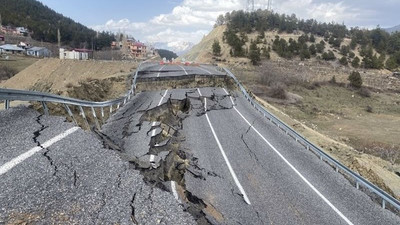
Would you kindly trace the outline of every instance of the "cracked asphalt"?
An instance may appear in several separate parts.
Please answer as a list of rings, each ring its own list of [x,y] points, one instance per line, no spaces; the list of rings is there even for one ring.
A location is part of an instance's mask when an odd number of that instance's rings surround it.
[[[0,224],[145,224],[195,224],[193,219],[183,209],[169,193],[146,185],[138,171],[131,169],[129,163],[125,161],[113,150],[105,149],[97,137],[92,133],[80,129],[76,132],[34,155],[4,174],[0,175]],[[65,118],[50,116],[42,116],[34,110],[24,107],[20,107],[0,112],[0,128],[1,138],[0,147],[2,151],[0,155],[0,166],[32,148],[73,127],[70,123],[65,122]]]
[[[84,131],[80,129],[50,146],[42,149],[44,142],[74,127],[62,117],[43,116],[31,109],[20,107],[0,112],[0,125],[1,143],[0,166],[35,147],[39,147],[40,151],[0,176],[0,223],[67,224],[71,223],[86,224],[400,224],[400,217],[391,212],[383,209],[366,194],[356,189],[348,180],[267,120],[250,105],[242,95],[234,90],[226,90],[222,88],[209,87],[203,88],[150,91],[139,93],[108,120],[101,130],[94,133]],[[146,72],[139,75],[144,77],[183,76],[187,74],[219,74],[212,66],[192,67],[183,67],[172,65],[145,64],[143,68]]]

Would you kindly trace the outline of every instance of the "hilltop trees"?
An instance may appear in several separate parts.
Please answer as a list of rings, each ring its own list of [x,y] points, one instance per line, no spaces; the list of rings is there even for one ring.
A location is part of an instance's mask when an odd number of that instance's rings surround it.
[[[95,49],[101,49],[105,47],[109,47],[115,39],[114,35],[112,33],[104,32],[99,33],[56,12],[41,3],[37,1],[25,0],[3,0],[0,9],[0,13],[2,16],[2,21],[3,25],[21,26],[27,28],[32,31],[31,35],[33,39],[46,42],[57,43],[57,29],[60,29],[62,43],[75,47],[88,47],[93,45]]]
[[[362,66],[368,69],[381,69],[385,66],[393,70],[397,69],[400,64],[396,55],[400,50],[400,32],[392,34],[390,34],[378,27],[372,30],[361,29],[357,27],[349,29],[343,24],[331,23],[321,23],[312,19],[306,20],[298,19],[295,14],[290,15],[280,14],[266,10],[260,9],[254,12],[234,11],[218,17],[217,24],[226,24],[227,29],[224,35],[224,41],[232,47],[230,51],[232,56],[237,57],[241,57],[248,56],[249,52],[243,46],[248,42],[247,33],[258,32],[256,43],[265,45],[260,48],[268,47],[268,41],[264,31],[278,31],[278,33],[302,33],[297,40],[277,37],[273,40],[270,46],[279,56],[288,59],[298,56],[301,60],[313,57],[319,57],[328,61],[337,59],[333,51],[338,52],[342,55],[339,61],[344,65],[350,62],[355,67]],[[349,44],[343,45],[343,40],[349,37],[351,40]],[[356,52],[361,49],[360,54],[362,58],[356,58]],[[326,52],[326,49],[333,49]]]

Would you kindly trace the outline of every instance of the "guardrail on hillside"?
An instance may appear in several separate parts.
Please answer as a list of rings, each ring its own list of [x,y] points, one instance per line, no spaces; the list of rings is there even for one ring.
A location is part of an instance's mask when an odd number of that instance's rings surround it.
[[[382,207],[385,208],[387,202],[398,210],[400,210],[400,202],[396,199],[358,174],[351,170],[341,163],[330,156],[318,147],[309,141],[304,137],[293,129],[288,125],[279,119],[262,106],[252,97],[250,95],[236,77],[227,68],[223,68],[228,74],[236,83],[245,97],[255,109],[262,113],[266,118],[276,125],[281,129],[288,135],[289,135],[308,149],[312,151],[317,155],[323,160],[333,166],[336,170],[336,172],[342,171],[345,174],[354,180],[357,189],[359,189],[361,185],[369,190],[374,193],[382,199]]]
[[[0,101],[4,101],[6,110],[10,108],[11,101],[31,101],[40,102],[42,105],[44,113],[47,115],[49,114],[49,110],[46,103],[54,103],[63,104],[66,111],[76,124],[78,124],[70,108],[71,105],[78,107],[81,115],[89,128],[90,128],[85,112],[82,107],[90,108],[93,117],[94,117],[96,125],[99,129],[100,126],[96,112],[95,108],[100,108],[100,115],[103,120],[105,116],[105,108],[109,107],[110,115],[124,105],[135,95],[136,87],[136,81],[142,62],[138,67],[136,71],[133,76],[133,81],[130,89],[123,97],[112,100],[101,102],[95,102],[65,97],[48,93],[39,92],[35,91],[31,91],[8,89],[0,89]]]

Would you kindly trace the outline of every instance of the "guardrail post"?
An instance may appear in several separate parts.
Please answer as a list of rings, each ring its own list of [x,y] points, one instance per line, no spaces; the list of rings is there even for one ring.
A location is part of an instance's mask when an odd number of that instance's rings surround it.
[[[10,107],[10,100],[5,100],[5,108],[7,111]]]
[[[111,115],[113,111],[113,107],[114,106],[110,105],[110,118],[111,116]]]
[[[118,103],[117,106],[117,111],[120,107],[120,103]]]
[[[97,117],[94,107],[91,107],[92,112],[95,122],[97,129],[101,130],[100,129],[100,125],[98,120]]]
[[[41,101],[44,112],[45,115],[49,115],[49,110],[47,106],[46,102],[42,101],[42,103]]]
[[[359,187],[359,183],[360,182],[356,181],[356,188],[358,191]]]
[[[386,202],[383,198],[382,200],[382,208],[385,209],[386,207]]]
[[[89,130],[90,130],[90,126],[87,119],[84,111],[82,107],[83,106],[79,106],[80,111],[83,118]]]
[[[69,116],[71,117],[75,124],[76,125],[78,126],[78,124],[75,118],[74,117],[73,113],[72,112],[67,104],[64,104],[64,106]]]
[[[104,125],[104,117],[105,117],[104,113],[104,109],[105,108],[101,107],[101,112],[102,122]]]

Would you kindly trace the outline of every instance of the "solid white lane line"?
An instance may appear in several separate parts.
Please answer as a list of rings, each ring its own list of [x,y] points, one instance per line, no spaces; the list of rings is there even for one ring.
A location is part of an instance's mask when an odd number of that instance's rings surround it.
[[[165,65],[164,65],[158,70],[161,71],[165,66]],[[157,78],[158,77],[160,76],[160,72],[157,74]]]
[[[353,225],[353,223],[345,216],[324,196],[300,173],[280,152],[256,129],[242,114],[235,106],[233,108],[254,131],[259,135],[270,148],[272,148],[275,153],[295,172],[312,190],[327,204],[349,225]],[[228,94],[225,89],[224,89],[227,94]],[[233,102],[232,97],[231,100]]]
[[[55,143],[63,139],[71,134],[75,132],[80,128],[78,127],[74,127],[53,138],[42,144],[42,147],[39,146],[35,147],[6,163],[0,167],[0,175],[3,175],[14,167],[21,163],[35,154],[39,152],[44,148],[48,148],[49,147]]]
[[[200,66],[198,68],[206,72],[211,75],[212,73],[209,71],[205,69]]]
[[[179,67],[181,67],[184,71],[186,75],[188,75],[187,71],[184,69],[185,68],[179,65]]]
[[[239,190],[243,196],[244,199],[247,204],[251,205],[251,203],[238,179],[235,172],[234,171],[224,150],[216,133],[209,118],[207,113],[205,115],[211,130],[219,148],[223,157],[232,176]],[[207,111],[207,100],[205,97],[205,107],[206,113]],[[201,97],[201,94],[200,89],[198,89],[198,90]]]

